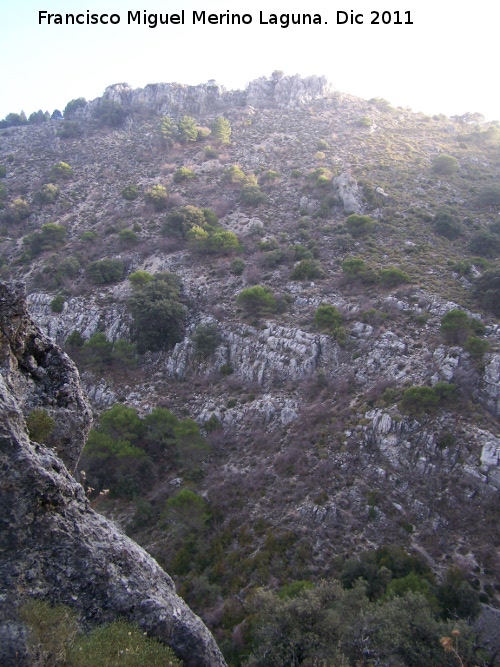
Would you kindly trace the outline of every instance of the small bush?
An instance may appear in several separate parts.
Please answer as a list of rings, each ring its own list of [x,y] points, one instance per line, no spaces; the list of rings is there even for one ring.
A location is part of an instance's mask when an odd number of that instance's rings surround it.
[[[216,141],[224,145],[230,143],[231,131],[232,133],[231,126],[228,120],[224,117],[218,116],[212,126],[212,135]]]
[[[15,224],[27,219],[31,215],[31,210],[29,204],[24,199],[20,198],[15,198],[10,204],[5,211],[3,217],[6,222]]]
[[[369,216],[356,214],[352,214],[347,217],[345,224],[347,229],[352,236],[356,238],[370,234],[374,228],[374,220]]]
[[[153,280],[154,276],[148,272],[143,270],[139,270],[129,275],[129,280],[133,286],[138,287],[145,285],[149,283]]]
[[[177,137],[180,143],[190,143],[198,141],[198,130],[197,125],[195,119],[189,116],[185,115],[178,121],[177,127]]]
[[[316,310],[314,318],[314,324],[322,332],[330,333],[334,331],[342,325],[342,316],[338,309],[334,306],[329,304],[322,304]]]
[[[433,160],[432,169],[433,172],[442,175],[450,175],[456,173],[459,169],[459,164],[457,159],[451,156],[445,154],[441,154]]]
[[[53,165],[50,171],[49,175],[50,181],[65,180],[70,180],[73,176],[73,170],[70,165],[64,162],[60,161]]]
[[[29,627],[28,647],[31,664],[40,667],[62,667],[68,665],[67,661],[68,655],[79,631],[77,616],[73,610],[63,605],[52,605],[46,601],[33,599],[24,603],[20,609],[19,615],[21,620]]]
[[[481,359],[485,353],[489,351],[490,347],[488,341],[473,335],[467,337],[464,344],[464,350],[470,354],[473,358],[477,359]]]
[[[231,263],[231,265],[230,270],[233,275],[235,275],[239,276],[243,274],[245,267],[245,262],[240,258],[235,258]]]
[[[57,313],[61,313],[63,310],[65,301],[64,297],[60,294],[59,294],[51,301],[50,306],[52,312]]]
[[[132,245],[137,243],[139,239],[138,235],[131,229],[127,228],[121,230],[118,235],[120,243],[124,245]]]
[[[66,228],[55,223],[47,223],[41,226],[41,230],[26,237],[25,242],[29,249],[30,254],[34,257],[46,251],[53,251],[57,249],[65,243],[67,232]]]
[[[45,409],[33,409],[26,418],[26,424],[28,431],[31,440],[41,443],[45,443],[52,433],[55,426],[55,422],[54,420]]]
[[[310,280],[321,279],[325,277],[325,273],[322,268],[320,263],[317,260],[303,259],[294,267],[290,277],[293,280]]]
[[[483,187],[478,195],[478,201],[481,206],[500,206],[500,185],[493,184]]]
[[[496,268],[487,270],[479,277],[475,280],[473,292],[475,297],[482,307],[494,314],[495,316],[500,317],[500,269]]]
[[[411,414],[418,415],[433,410],[439,404],[439,397],[431,387],[425,386],[414,386],[405,390],[399,406],[402,410]]]
[[[486,327],[477,319],[468,317],[466,313],[459,309],[452,309],[445,314],[441,321],[441,332],[448,344],[455,344],[462,345],[466,339],[471,333],[483,335]]]
[[[88,266],[86,271],[89,278],[95,285],[102,285],[109,284],[120,281],[123,277],[125,268],[123,263],[121,260],[113,258],[105,258],[105,259],[93,261]]]
[[[177,169],[173,176],[173,180],[175,183],[179,183],[190,180],[195,178],[195,173],[191,170],[186,167],[182,167]]]
[[[182,662],[177,659],[172,650],[155,639],[147,637],[139,627],[120,619],[108,625],[95,629],[88,635],[78,638],[69,654],[68,667],[86,667],[99,665],[103,667],[182,667]]]
[[[238,184],[243,184],[246,178],[245,174],[241,168],[236,165],[232,165],[223,172],[222,179],[223,183]]]
[[[122,190],[121,194],[124,199],[128,201],[132,201],[138,198],[139,194],[139,192],[137,186],[131,184],[131,185],[124,186],[126,187]]]
[[[469,249],[472,253],[482,256],[480,257],[495,258],[500,255],[500,239],[497,234],[493,234],[486,230],[482,230],[473,235],[469,244]]]
[[[436,233],[449,239],[450,240],[454,240],[460,236],[462,232],[462,226],[455,209],[447,208],[448,209],[443,209],[438,212],[433,222],[433,228]]]
[[[112,128],[120,127],[125,121],[127,114],[125,110],[118,102],[109,99],[105,99],[94,109],[92,114],[99,124],[105,126]]]
[[[277,302],[273,292],[270,287],[257,285],[245,289],[241,291],[237,298],[237,305],[241,307],[247,315],[259,317],[276,312]]]
[[[380,279],[381,284],[387,287],[394,287],[398,285],[405,284],[410,282],[410,277],[404,272],[400,269],[396,267],[389,267],[384,269],[380,273]]]
[[[157,184],[148,189],[145,194],[145,198],[147,202],[153,205],[156,211],[161,211],[165,209],[167,205],[168,199],[168,195],[167,191],[165,187],[159,184]]]
[[[217,325],[213,324],[203,324],[198,326],[193,334],[192,338],[195,348],[195,354],[200,357],[207,358],[215,352],[220,341],[220,336]]]
[[[266,201],[267,199],[266,195],[261,191],[260,186],[249,183],[242,187],[240,198],[243,204],[247,205],[256,206]]]
[[[35,194],[35,200],[41,205],[54,203],[59,195],[59,189],[55,184],[50,183],[42,186],[41,190]]]

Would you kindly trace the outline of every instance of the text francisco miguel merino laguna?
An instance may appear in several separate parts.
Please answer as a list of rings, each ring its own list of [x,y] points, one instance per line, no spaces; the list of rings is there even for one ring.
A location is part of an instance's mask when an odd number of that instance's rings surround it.
[[[178,13],[148,13],[146,9],[136,11],[128,11],[124,23],[146,26],[152,28],[162,25],[186,25],[191,17],[191,25],[250,25],[255,21],[251,13],[232,13],[228,10],[224,13],[209,13],[204,10],[188,12],[182,10]],[[92,13],[88,10],[82,13],[51,13],[42,9],[38,13],[38,25],[116,25],[122,22],[121,14]],[[294,25],[325,25],[329,23],[318,13],[306,13],[276,14],[259,11],[259,24],[277,26],[284,28]],[[397,25],[412,25],[409,11],[402,11],[384,12],[372,11],[366,22],[377,25],[391,23]],[[361,13],[355,13],[351,10],[347,11],[339,10],[332,13],[333,23],[339,25],[359,25],[365,23],[365,16]]]

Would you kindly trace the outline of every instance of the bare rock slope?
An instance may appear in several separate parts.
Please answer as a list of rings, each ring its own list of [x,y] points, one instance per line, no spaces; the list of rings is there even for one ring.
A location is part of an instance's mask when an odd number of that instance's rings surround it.
[[[26,630],[18,618],[18,611],[23,602],[32,597],[65,604],[77,609],[86,624],[95,625],[111,621],[120,615],[140,624],[143,629],[171,646],[187,665],[213,667],[226,664],[211,634],[201,621],[175,593],[172,580],[149,555],[124,535],[110,522],[91,509],[81,487],[67,470],[76,466],[90,423],[90,409],[81,389],[76,368],[69,358],[34,325],[27,314],[23,283],[0,283],[0,485],[0,665],[29,665],[25,646]],[[37,405],[46,406],[56,423],[54,448],[29,440],[23,411]]]

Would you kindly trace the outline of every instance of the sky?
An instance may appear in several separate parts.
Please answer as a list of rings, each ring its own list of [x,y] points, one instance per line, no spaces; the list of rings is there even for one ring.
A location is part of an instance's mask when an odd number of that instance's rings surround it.
[[[143,4],[124,0],[0,0],[0,46],[3,55],[0,76],[0,118],[11,112],[63,109],[69,100],[80,97],[90,100],[100,96],[108,85],[124,81],[136,88],[150,83],[173,82],[195,85],[213,79],[228,89],[244,88],[249,81],[281,69],[286,75],[325,75],[337,90],[364,98],[381,97],[396,105],[431,114],[461,115],[467,112],[480,112],[489,120],[500,120],[498,29],[500,22],[500,3],[483,0],[459,3],[448,0],[379,0],[346,2],[342,0],[270,0],[258,2],[247,0],[143,0]],[[65,15],[69,13],[86,15],[117,14],[121,21],[115,25],[58,25],[39,19],[39,12]],[[250,15],[252,21],[246,25],[193,24],[193,11],[224,15],[228,12]],[[175,15],[185,10],[185,25],[159,25],[155,28],[127,21],[128,13]],[[320,25],[292,25],[287,28],[271,24],[272,14],[319,14]],[[351,24],[351,12],[358,16],[358,23]]]

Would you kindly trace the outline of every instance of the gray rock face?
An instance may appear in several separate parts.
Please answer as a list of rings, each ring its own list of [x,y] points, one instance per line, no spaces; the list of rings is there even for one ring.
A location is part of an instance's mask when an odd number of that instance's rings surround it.
[[[21,403],[27,404],[31,395],[51,404],[62,435],[56,449],[68,464],[75,465],[90,424],[90,412],[80,388],[77,370],[67,356],[37,329],[27,315],[23,284],[0,284],[0,467],[2,471],[0,501],[0,665],[29,667],[25,644],[26,631],[18,617],[18,610],[24,601],[33,597],[74,607],[88,626],[113,621],[119,614],[138,624],[148,633],[158,637],[173,648],[186,664],[195,667],[224,667],[225,662],[209,631],[176,594],[172,580],[147,553],[125,536],[110,522],[91,509],[82,488],[73,478],[54,450],[29,440]]]
[[[75,469],[91,425],[91,413],[89,405],[82,392],[76,366],[33,322],[28,314],[26,301],[24,283],[0,283],[0,369],[8,388],[17,398],[24,413],[29,413],[32,409],[39,408],[46,410],[55,422],[55,427],[48,443],[56,449],[58,455],[71,472]]]
[[[362,214],[364,210],[362,193],[361,193],[355,180],[347,173],[342,173],[342,174],[334,178],[333,181],[334,188],[336,188],[343,203],[345,213],[351,213]]]
[[[94,100],[79,112],[83,116],[89,116],[103,101],[108,100],[118,103],[127,110],[143,108],[162,114],[173,116],[184,114],[208,114],[248,106],[260,108],[292,108],[331,96],[332,89],[325,77],[312,76],[304,78],[296,75],[283,77],[279,79],[262,77],[250,83],[244,91],[228,91],[223,87],[213,82],[192,86],[175,83],[161,83],[148,85],[141,89],[133,89],[127,84],[115,84],[107,88],[103,96]]]

